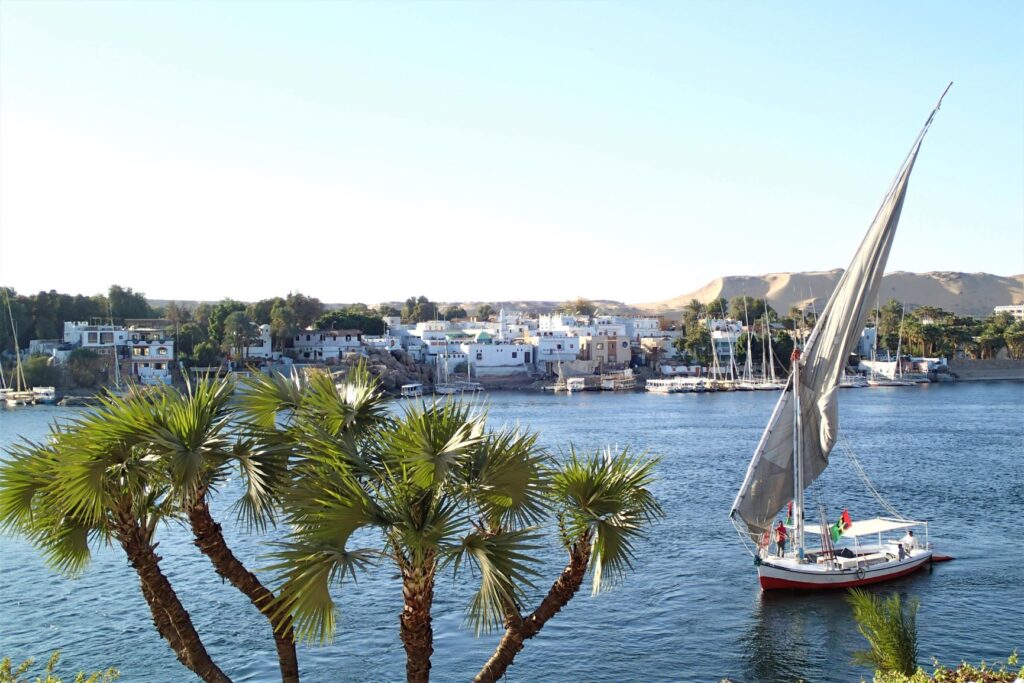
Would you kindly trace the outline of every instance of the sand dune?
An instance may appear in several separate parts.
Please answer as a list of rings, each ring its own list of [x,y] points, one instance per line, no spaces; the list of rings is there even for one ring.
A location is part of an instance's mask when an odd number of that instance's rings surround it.
[[[995,306],[1014,303],[1024,303],[1024,275],[1006,277],[983,273],[936,272],[922,273],[893,272],[883,278],[879,297],[883,303],[890,298],[906,302],[910,308],[926,305],[937,306],[960,314],[982,316],[990,314]],[[665,301],[633,305],[637,308],[667,315],[678,314],[692,298],[705,303],[719,296],[730,300],[733,296],[748,295],[767,299],[772,307],[784,312],[794,305],[804,308],[812,304],[820,311],[843,273],[842,268],[829,271],[796,273],[775,273],[757,276],[729,276],[715,279],[700,289]]]

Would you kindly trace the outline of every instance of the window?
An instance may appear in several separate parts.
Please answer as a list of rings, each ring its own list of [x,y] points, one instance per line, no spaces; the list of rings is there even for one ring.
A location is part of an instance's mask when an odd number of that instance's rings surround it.
[[[168,349],[165,347],[160,347],[156,350],[158,355],[166,356],[168,353]]]
[[[91,343],[97,343],[97,333],[95,332],[89,332],[88,335],[88,342]]]
[[[481,361],[483,360],[483,355],[482,351],[477,351],[476,354],[476,360]]]
[[[306,342],[311,341],[311,335],[307,334],[306,337]]]
[[[623,342],[622,343],[622,348],[628,348],[629,343],[625,341]]]
[[[558,343],[560,344],[557,344],[557,349],[560,350],[562,349],[562,344]]]
[[[603,350],[604,348],[604,344],[602,343],[597,343],[596,345],[596,349],[599,350]]]
[[[113,344],[114,340],[112,332],[100,332],[100,344]]]
[[[517,352],[515,351],[513,351],[511,355],[512,355],[512,358],[517,358]]]
[[[159,370],[163,370],[164,368],[164,363],[155,363],[154,365],[154,369]]]

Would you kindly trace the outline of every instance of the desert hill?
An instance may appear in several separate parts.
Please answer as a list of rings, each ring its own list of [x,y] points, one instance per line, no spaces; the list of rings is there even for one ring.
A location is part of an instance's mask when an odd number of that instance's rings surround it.
[[[998,305],[1024,303],[1024,275],[1006,277],[983,273],[937,272],[922,273],[894,272],[884,275],[879,294],[882,303],[891,298],[904,302],[911,308],[925,305],[936,306],[962,315],[987,316]],[[717,278],[698,290],[659,302],[635,304],[635,308],[670,316],[677,315],[692,298],[704,303],[718,297],[729,299],[735,296],[746,295],[767,299],[770,305],[778,311],[786,312],[793,306],[804,308],[812,303],[817,310],[821,310],[843,273],[842,268],[829,271],[796,273],[776,273],[757,276],[730,276]]]

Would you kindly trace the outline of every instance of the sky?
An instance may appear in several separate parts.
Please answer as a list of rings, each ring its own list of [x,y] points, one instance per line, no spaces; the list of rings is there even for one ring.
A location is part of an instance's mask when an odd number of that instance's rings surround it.
[[[25,294],[41,290],[94,294],[116,282],[157,299],[249,301],[299,291],[327,302],[377,303],[424,295],[435,301],[563,300],[580,296],[637,303],[668,299],[720,277],[845,267],[923,122],[948,81],[954,81],[915,167],[888,270],[1024,273],[1024,2],[885,2],[326,2],[75,2],[2,0],[0,4],[0,282]]]

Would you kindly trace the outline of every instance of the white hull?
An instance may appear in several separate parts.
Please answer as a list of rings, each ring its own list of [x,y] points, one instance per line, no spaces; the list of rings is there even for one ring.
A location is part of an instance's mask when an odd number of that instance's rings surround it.
[[[887,581],[908,575],[920,569],[931,561],[933,554],[932,549],[917,549],[909,556],[901,560],[895,558],[873,564],[851,561],[847,567],[843,568],[814,564],[799,564],[790,558],[781,559],[773,558],[764,559],[757,568],[761,587],[765,590],[823,590],[847,588]]]

